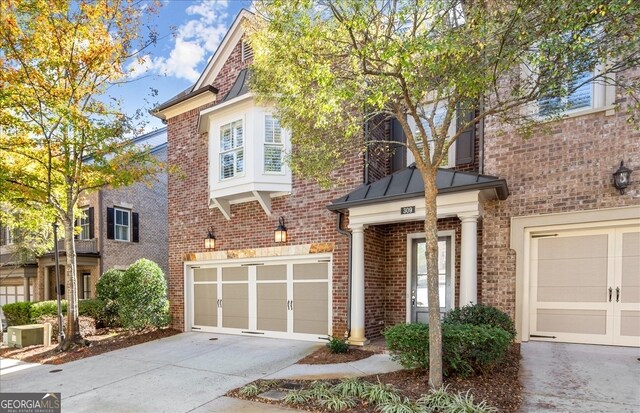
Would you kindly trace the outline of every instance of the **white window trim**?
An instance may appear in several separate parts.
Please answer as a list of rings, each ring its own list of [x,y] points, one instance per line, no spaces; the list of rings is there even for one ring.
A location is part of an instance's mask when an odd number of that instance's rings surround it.
[[[4,246],[8,246],[13,245],[15,241],[14,236],[14,231],[12,227],[5,225],[2,228],[2,232],[3,230],[5,235]]]
[[[246,176],[245,175],[247,167],[246,149],[245,146],[247,140],[246,125],[244,117],[241,117],[218,126],[218,140],[217,144],[218,162],[218,182],[224,182]],[[241,122],[242,124],[243,135],[242,140],[242,145],[223,151],[221,147],[222,143],[222,136],[221,129],[237,122]],[[222,158],[223,154],[232,153],[236,153],[242,149],[244,164],[242,172],[238,173],[236,169],[236,156],[234,156],[234,161],[233,165],[234,171],[234,175],[226,178],[224,178],[222,173],[223,163]]]
[[[83,215],[83,217],[79,217],[77,221],[77,226],[81,227],[81,231],[78,235],[78,240],[87,240],[91,239],[90,237],[90,233],[89,208],[91,207],[84,207],[82,208],[81,208]],[[84,231],[84,227],[86,226],[87,228],[87,238],[83,238]],[[114,218],[114,224],[115,222],[115,216]],[[82,222],[85,221],[87,222]]]
[[[539,116],[539,106],[537,101],[533,102],[524,108],[524,112],[535,119],[543,123],[583,116],[590,114],[602,112],[606,112],[606,116],[610,116],[615,114],[615,83],[615,73],[607,75],[610,79],[609,81],[599,80],[592,82],[592,102],[591,107],[587,107],[572,109],[550,116]],[[527,67],[523,65],[522,72],[526,77],[531,75],[531,70]],[[599,64],[594,71],[594,75],[602,71],[603,65]]]
[[[88,287],[90,287],[91,275],[92,274],[84,274],[83,272],[83,298],[86,299],[90,299],[91,291]]]
[[[114,240],[122,242],[131,242],[131,232],[132,226],[131,221],[132,215],[130,210],[118,207],[114,207]],[[120,211],[128,214],[128,222],[126,234],[127,234],[127,239],[119,239],[117,230],[118,226],[123,227],[125,226],[117,224],[117,212]]]
[[[448,149],[447,158],[448,161],[446,167],[452,167],[456,166],[455,161],[456,149],[456,142],[453,142]],[[448,131],[448,136],[454,136],[457,130],[457,111],[453,115]],[[419,133],[415,119],[414,119],[410,114],[407,118],[407,121],[412,132],[415,137]],[[406,155],[406,164],[407,166],[415,162],[415,157],[411,151],[407,146]],[[429,112],[433,106],[433,102],[429,102],[424,105],[424,111]],[[432,145],[434,143],[429,143]]]
[[[262,127],[263,135],[263,155],[262,159],[263,175],[285,175],[284,153],[285,149],[285,131],[280,124],[278,119],[272,114],[266,113],[263,118],[263,123]],[[281,171],[267,171],[265,159],[266,155],[266,147],[276,147],[280,149],[281,159]],[[280,128],[280,143],[267,142],[266,137],[266,122],[269,117],[273,119],[278,120],[278,124]]]

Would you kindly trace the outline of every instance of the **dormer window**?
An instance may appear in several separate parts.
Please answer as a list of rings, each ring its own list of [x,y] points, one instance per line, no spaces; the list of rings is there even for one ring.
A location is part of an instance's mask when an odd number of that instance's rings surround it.
[[[242,175],[244,171],[244,129],[242,120],[239,120],[220,126],[220,179],[224,180]]]
[[[271,115],[265,115],[264,159],[264,173],[283,173],[283,162],[282,162],[284,146],[282,136],[282,132],[279,120]]]

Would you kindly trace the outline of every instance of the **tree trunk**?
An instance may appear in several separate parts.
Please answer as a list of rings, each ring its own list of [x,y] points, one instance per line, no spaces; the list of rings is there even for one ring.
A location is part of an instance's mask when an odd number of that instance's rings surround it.
[[[75,345],[87,345],[80,333],[79,322],[77,283],[77,270],[76,255],[74,237],[74,221],[73,206],[68,207],[67,216],[63,219],[64,229],[64,240],[66,260],[65,275],[65,294],[67,301],[67,322],[65,334],[65,339],[58,345],[58,349],[62,351],[67,351]]]
[[[438,241],[437,218],[437,207],[436,203],[437,193],[436,178],[437,168],[432,172],[423,173],[425,196],[425,219],[424,226],[426,242],[427,285],[428,289],[429,325],[429,383],[432,388],[441,388],[443,383],[442,338],[440,315],[439,290],[438,261]]]

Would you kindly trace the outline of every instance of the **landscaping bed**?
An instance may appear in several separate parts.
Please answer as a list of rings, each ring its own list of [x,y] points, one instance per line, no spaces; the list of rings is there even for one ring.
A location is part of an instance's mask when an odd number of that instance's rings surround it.
[[[507,356],[503,362],[489,373],[473,376],[465,379],[454,377],[445,379],[448,393],[456,394],[469,392],[476,404],[483,401],[497,412],[518,412],[522,401],[522,387],[519,382],[518,375],[520,360],[520,344],[514,344],[510,349]],[[412,369],[363,377],[360,380],[374,384],[391,385],[398,389],[398,393],[414,402],[423,395],[429,393],[428,376],[428,370]],[[226,394],[230,396],[265,403],[280,405],[313,412],[327,412],[332,411],[327,406],[323,406],[316,401],[311,401],[295,404],[288,404],[283,401],[265,399],[259,395],[250,395],[242,394],[240,389],[236,389]],[[302,390],[307,390],[321,381],[289,380],[259,380],[253,383],[260,389],[260,393],[269,389],[283,389],[287,391],[292,388]],[[355,405],[342,411],[351,413],[360,412],[371,413],[379,411],[377,405],[363,400],[358,400]],[[321,380],[329,386],[340,384],[340,380]]]
[[[303,364],[314,365],[323,364],[346,363],[364,359],[369,357],[376,353],[372,351],[350,348],[348,352],[344,353],[333,353],[326,347],[322,347],[311,354],[298,361],[297,364]]]
[[[111,351],[171,336],[179,333],[178,330],[167,328],[157,329],[153,328],[149,328],[141,331],[118,329],[102,329],[98,330],[92,335],[83,337],[90,342],[90,346],[80,347],[76,347],[66,352],[60,352],[56,351],[57,343],[47,347],[40,345],[21,348],[12,348],[4,347],[0,348],[0,357],[15,359],[27,362],[50,364],[56,365],[97,355]]]

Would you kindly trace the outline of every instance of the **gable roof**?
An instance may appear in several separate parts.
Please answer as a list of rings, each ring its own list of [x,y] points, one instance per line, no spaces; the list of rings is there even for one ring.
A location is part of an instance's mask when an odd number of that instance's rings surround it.
[[[327,208],[333,211],[343,210],[356,206],[388,202],[409,198],[413,198],[424,195],[424,182],[414,163],[407,167],[370,184],[364,184],[348,194],[333,201]],[[450,169],[438,168],[436,182],[439,194],[486,189],[494,189],[499,200],[505,200],[509,194],[506,181],[496,177],[466,172],[461,172]]]
[[[226,61],[228,56],[244,33],[244,29],[242,25],[243,20],[252,18],[255,14],[246,9],[243,8],[238,14],[218,47],[208,63],[206,67],[192,89],[197,89],[206,84],[211,84],[216,77],[223,65]]]

